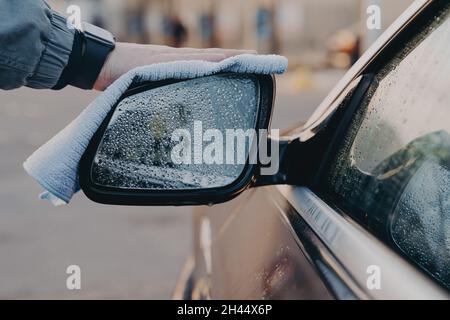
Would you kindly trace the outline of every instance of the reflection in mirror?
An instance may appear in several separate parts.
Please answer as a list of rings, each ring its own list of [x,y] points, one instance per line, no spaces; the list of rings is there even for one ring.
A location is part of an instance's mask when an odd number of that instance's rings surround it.
[[[227,186],[236,180],[243,171],[253,142],[250,133],[256,126],[259,101],[259,88],[257,79],[251,75],[224,74],[212,76],[175,83],[130,95],[119,102],[112,116],[97,150],[91,170],[91,178],[94,183],[101,186],[129,189],[160,190],[207,189]]]

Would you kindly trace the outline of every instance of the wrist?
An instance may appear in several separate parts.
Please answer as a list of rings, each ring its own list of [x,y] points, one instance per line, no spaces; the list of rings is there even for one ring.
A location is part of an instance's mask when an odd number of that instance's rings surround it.
[[[117,42],[113,51],[107,56],[102,68],[95,82],[93,87],[95,90],[102,91],[106,89],[112,82],[128,70],[123,70],[123,66],[127,62],[123,60],[129,59],[134,60],[137,58],[129,51],[129,44],[125,43]]]

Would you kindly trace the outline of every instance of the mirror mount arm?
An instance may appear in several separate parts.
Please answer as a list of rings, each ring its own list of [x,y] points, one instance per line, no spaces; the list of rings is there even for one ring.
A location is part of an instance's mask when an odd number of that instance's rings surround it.
[[[337,150],[330,152],[326,147],[330,145],[334,147],[339,145],[339,141],[334,141],[334,139],[341,139],[343,134],[350,124],[352,116],[360,105],[369,88],[375,80],[373,74],[365,74],[354,80],[337,101],[335,106],[331,111],[327,118],[322,119],[314,129],[314,132],[307,132],[307,136],[287,137],[282,137],[277,141],[274,142],[279,144],[279,164],[278,171],[272,175],[265,175],[261,174],[261,168],[265,168],[263,164],[259,164],[259,170],[256,174],[251,184],[251,187],[274,185],[294,185],[309,186],[317,184],[318,173],[322,171],[323,159],[329,155],[337,152]],[[345,108],[338,108],[343,104],[346,97],[350,98]],[[268,147],[269,151],[272,141],[269,136]]]
[[[257,172],[250,186],[251,188],[272,185],[301,185],[306,183],[307,176],[305,171],[308,171],[308,163],[302,163],[307,158],[308,152],[308,143],[300,142],[300,139],[293,139],[289,137],[281,137],[277,141],[269,137],[268,142],[268,150],[274,143],[278,144],[279,153],[278,162],[278,171],[274,174],[262,174],[262,169],[267,166],[259,163]]]

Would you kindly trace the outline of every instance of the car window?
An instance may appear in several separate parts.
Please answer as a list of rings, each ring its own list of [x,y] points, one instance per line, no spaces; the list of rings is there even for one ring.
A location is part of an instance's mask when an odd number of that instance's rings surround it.
[[[393,246],[444,285],[450,289],[450,58],[450,11],[446,9],[433,19],[432,24],[403,47],[402,51],[393,58],[377,75],[361,107],[355,116],[328,174],[328,193],[335,199],[335,203],[374,233]]]

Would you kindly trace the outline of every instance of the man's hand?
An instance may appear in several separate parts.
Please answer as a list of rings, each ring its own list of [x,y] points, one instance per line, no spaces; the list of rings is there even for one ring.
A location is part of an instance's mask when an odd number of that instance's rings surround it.
[[[94,85],[94,89],[102,91],[123,74],[136,67],[146,65],[157,63],[181,60],[201,60],[217,62],[229,57],[246,53],[256,53],[255,51],[249,50],[217,49],[203,49],[181,48],[174,48],[166,46],[154,45],[142,45],[126,43],[116,43],[116,47],[109,55]]]

